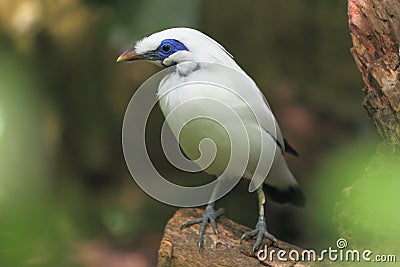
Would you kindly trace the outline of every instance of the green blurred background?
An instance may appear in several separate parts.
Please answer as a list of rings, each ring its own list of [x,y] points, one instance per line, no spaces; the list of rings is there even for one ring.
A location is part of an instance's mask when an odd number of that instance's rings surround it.
[[[116,64],[115,60],[119,53],[143,36],[174,26],[185,26],[199,29],[223,44],[265,93],[286,137],[300,153],[300,158],[289,157],[289,163],[308,197],[307,208],[301,209],[270,204],[267,209],[268,229],[280,239],[307,248],[324,248],[335,243],[338,234],[332,219],[333,209],[343,190],[362,174],[372,155],[378,138],[372,124],[362,106],[361,77],[350,54],[351,40],[347,29],[346,0],[271,1],[210,0],[206,1],[162,0],[0,0],[0,266],[154,266],[163,228],[176,209],[158,202],[143,193],[130,176],[124,161],[121,144],[121,129],[125,109],[136,88],[159,69],[149,63]],[[258,218],[256,196],[247,192],[247,185],[244,181],[218,203],[217,207],[225,207],[229,217],[252,228]],[[149,134],[152,158],[165,173],[174,177],[174,172],[162,155],[159,145],[160,112],[157,108],[154,112],[154,131]]]

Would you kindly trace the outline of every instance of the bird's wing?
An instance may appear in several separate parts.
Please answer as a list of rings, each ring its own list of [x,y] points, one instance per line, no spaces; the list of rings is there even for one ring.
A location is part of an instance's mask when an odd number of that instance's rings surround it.
[[[242,95],[246,94],[245,100],[248,104],[251,109],[252,109],[253,113],[257,115],[257,118],[262,129],[274,139],[277,145],[281,149],[280,153],[285,151],[285,142],[281,130],[277,121],[264,95],[253,80],[242,70],[241,71],[245,76],[247,81],[244,87],[245,92],[239,93]],[[237,88],[237,86],[233,88]],[[242,78],[239,79],[242,80]]]
[[[161,89],[169,87],[186,82],[195,82],[197,81],[216,84],[216,86],[220,85],[236,93],[238,97],[226,97],[227,104],[232,107],[235,112],[239,113],[241,117],[252,116],[249,112],[249,108],[256,117],[258,123],[264,131],[274,139],[282,154],[285,150],[285,142],[278,124],[269,106],[265,97],[256,84],[239,66],[229,66],[221,64],[205,63],[199,66],[196,71],[192,72],[189,76],[179,75],[179,68],[183,68],[187,65],[181,64],[177,66],[178,71],[175,75],[170,77],[160,84]],[[237,101],[239,96],[243,101]],[[254,121],[254,116],[250,119]]]
[[[281,152],[285,151],[285,147],[286,143],[285,144],[284,139],[281,130],[277,121],[274,116],[270,107],[265,97],[255,83],[253,84],[255,85],[258,92],[261,96],[264,103],[264,108],[265,108],[271,113],[270,117],[274,118],[274,124],[270,126],[271,122],[268,121],[267,123],[261,124],[264,130],[268,132],[272,130],[273,133],[276,133],[273,136],[278,146],[283,151]]]
[[[273,114],[264,94],[260,90],[255,83],[250,77],[251,83],[249,88],[254,96],[251,100],[251,105],[253,109],[260,109],[256,111],[261,113],[259,114],[265,114],[260,122],[261,127],[274,139],[277,145],[281,149],[281,153],[286,152],[295,156],[299,155],[297,151],[293,148],[283,136],[280,128],[278,123]]]

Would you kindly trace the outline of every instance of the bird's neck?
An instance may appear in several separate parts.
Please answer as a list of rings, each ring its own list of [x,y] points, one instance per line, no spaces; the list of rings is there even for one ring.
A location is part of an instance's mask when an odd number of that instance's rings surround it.
[[[201,68],[200,63],[196,62],[184,62],[176,65],[176,72],[179,76],[184,77],[186,77],[195,71],[199,70]]]

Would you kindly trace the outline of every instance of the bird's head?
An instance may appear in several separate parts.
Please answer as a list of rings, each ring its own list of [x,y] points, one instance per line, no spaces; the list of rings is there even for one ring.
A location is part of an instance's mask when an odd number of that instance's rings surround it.
[[[139,60],[147,60],[161,66],[167,67],[181,63],[188,62],[210,62],[228,64],[235,64],[230,54],[218,43],[211,38],[197,30],[186,28],[172,28],[155,33],[137,42],[134,46],[123,53],[118,57],[117,62]]]

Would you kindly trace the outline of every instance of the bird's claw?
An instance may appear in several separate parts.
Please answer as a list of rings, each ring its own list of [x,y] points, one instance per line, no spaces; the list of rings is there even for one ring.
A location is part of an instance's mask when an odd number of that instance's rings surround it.
[[[198,243],[200,249],[203,245],[203,239],[205,230],[208,222],[210,222],[211,226],[212,227],[215,234],[218,235],[218,232],[216,222],[216,218],[217,218],[224,213],[224,209],[222,208],[221,208],[216,211],[214,210],[213,206],[209,205],[206,209],[203,217],[193,220],[187,222],[181,225],[180,229],[186,228],[191,226],[195,224],[201,223],[199,234]]]
[[[262,243],[262,241],[264,237],[270,239],[274,245],[278,242],[277,241],[275,237],[267,231],[265,219],[262,215],[260,217],[255,229],[251,231],[244,233],[240,240],[240,244],[241,243],[243,239],[247,240],[256,236],[257,236],[256,241],[253,247],[253,253],[255,253]]]

